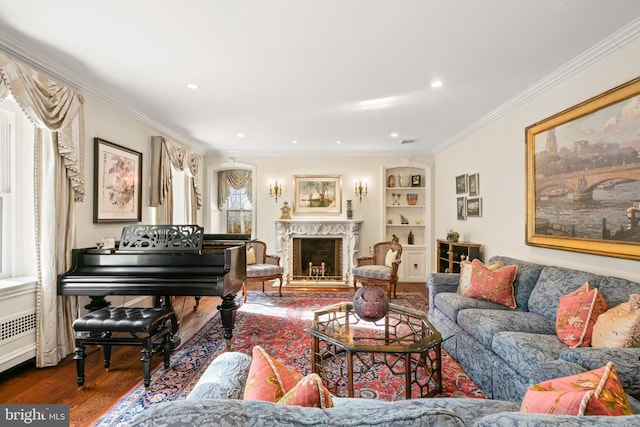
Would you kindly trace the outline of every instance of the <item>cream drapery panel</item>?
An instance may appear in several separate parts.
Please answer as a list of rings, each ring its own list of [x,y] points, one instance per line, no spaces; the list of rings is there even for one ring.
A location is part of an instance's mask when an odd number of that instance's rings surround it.
[[[36,313],[37,321],[36,348],[36,366],[42,367],[55,365],[74,349],[72,322],[77,315],[77,299],[73,297],[58,297],[57,292],[57,276],[69,269],[71,249],[75,240],[75,201],[83,201],[85,194],[84,188],[83,149],[84,134],[83,123],[83,99],[81,95],[43,73],[33,69],[0,51],[0,99],[10,93],[28,117],[36,126],[34,150],[35,215],[36,219],[37,289]]]
[[[228,197],[230,196],[230,188],[237,189],[245,188],[247,196],[251,202],[252,188],[252,171],[236,169],[234,170],[223,170],[218,172],[218,207],[220,210],[224,209]]]
[[[173,209],[172,178],[171,171],[172,167],[180,171],[186,171],[189,178],[189,187],[191,191],[191,205],[189,210],[192,223],[196,223],[198,210],[202,207],[202,193],[199,187],[198,178],[201,156],[188,150],[182,145],[168,141],[163,136],[153,136],[151,142],[152,147],[151,168],[151,189],[150,206],[157,208],[157,224],[171,224],[173,220]]]

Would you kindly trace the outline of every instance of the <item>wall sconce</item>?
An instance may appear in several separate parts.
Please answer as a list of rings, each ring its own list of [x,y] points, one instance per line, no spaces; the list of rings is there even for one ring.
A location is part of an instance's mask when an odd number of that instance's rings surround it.
[[[270,184],[269,189],[269,196],[274,197],[276,202],[278,201],[278,197],[281,197],[282,193],[282,185],[280,184],[277,181],[272,184]]]
[[[358,197],[360,202],[362,201],[362,197],[367,195],[367,185],[366,180],[364,183],[361,181],[355,183],[355,193],[357,197]]]

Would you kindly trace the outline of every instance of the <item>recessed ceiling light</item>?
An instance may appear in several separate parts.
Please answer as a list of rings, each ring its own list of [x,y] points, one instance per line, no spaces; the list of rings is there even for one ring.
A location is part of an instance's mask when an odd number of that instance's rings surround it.
[[[396,132],[392,132],[390,135],[391,138],[396,138],[400,135]]]
[[[337,144],[341,144],[342,141],[341,140],[337,140],[336,143]]]
[[[242,133],[237,133],[236,136],[238,138],[243,138],[246,136]]]
[[[435,80],[431,82],[431,87],[434,88],[438,88],[443,86],[443,82],[440,80]]]
[[[197,84],[193,83],[189,83],[186,85],[188,89],[195,90],[199,88],[199,86]]]
[[[297,144],[298,142],[298,140],[293,140],[292,142],[293,144]]]

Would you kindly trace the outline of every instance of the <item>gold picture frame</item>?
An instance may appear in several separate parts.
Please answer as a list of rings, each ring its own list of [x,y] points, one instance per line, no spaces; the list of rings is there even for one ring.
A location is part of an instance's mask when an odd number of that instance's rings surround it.
[[[131,222],[141,222],[142,197],[142,153],[124,147],[99,138],[94,138],[94,214],[93,223]]]
[[[525,128],[526,150],[526,245],[613,257],[640,260],[640,154],[640,141],[637,136],[640,132],[640,81],[639,77]]]
[[[337,215],[341,214],[342,208],[342,180],[341,175],[295,175],[294,178],[294,213],[299,215],[302,214],[330,214]]]

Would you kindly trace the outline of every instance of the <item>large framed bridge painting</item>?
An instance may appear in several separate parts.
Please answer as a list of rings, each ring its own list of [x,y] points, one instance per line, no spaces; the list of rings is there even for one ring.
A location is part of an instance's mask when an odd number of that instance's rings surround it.
[[[616,257],[640,260],[640,81],[639,77],[526,128],[526,200],[527,206],[526,245]]]

